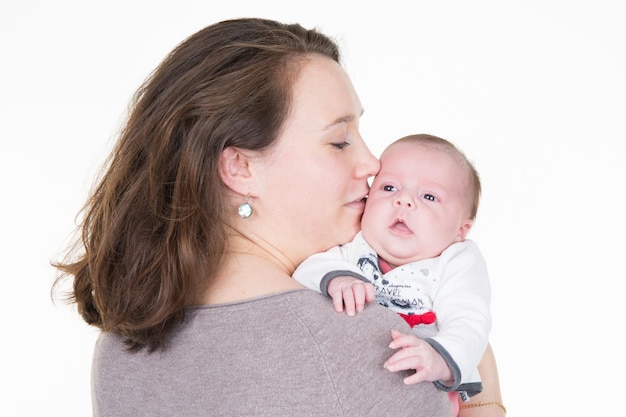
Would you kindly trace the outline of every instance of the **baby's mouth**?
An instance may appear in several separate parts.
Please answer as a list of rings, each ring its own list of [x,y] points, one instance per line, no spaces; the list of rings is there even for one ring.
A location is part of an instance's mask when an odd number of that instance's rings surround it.
[[[392,224],[390,228],[395,231],[403,233],[412,233],[412,230],[406,225],[402,219],[396,219]]]

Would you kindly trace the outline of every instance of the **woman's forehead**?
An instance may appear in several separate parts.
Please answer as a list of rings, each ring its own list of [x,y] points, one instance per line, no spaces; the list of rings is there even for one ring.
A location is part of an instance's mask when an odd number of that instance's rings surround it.
[[[326,129],[336,124],[358,120],[363,111],[359,98],[347,74],[340,65],[331,59],[318,55],[312,55],[303,66],[292,86],[292,103],[290,117],[304,119],[310,127],[320,130]]]

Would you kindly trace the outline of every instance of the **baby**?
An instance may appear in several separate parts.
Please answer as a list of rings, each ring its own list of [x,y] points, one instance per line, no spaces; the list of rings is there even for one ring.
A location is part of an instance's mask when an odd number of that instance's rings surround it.
[[[481,188],[477,171],[461,151],[448,141],[431,135],[419,134],[401,138],[390,145],[381,155],[381,169],[372,184],[361,223],[361,230],[352,242],[312,256],[303,262],[294,273],[294,278],[304,285],[332,297],[335,309],[352,315],[374,300],[400,314],[413,328],[414,335],[405,335],[394,330],[390,347],[399,350],[384,365],[391,371],[414,369],[416,373],[404,379],[407,384],[431,380],[439,389],[450,392],[458,391],[463,399],[481,392],[482,385],[477,366],[487,346],[491,324],[490,309],[490,286],[486,264],[476,244],[466,238],[475,220]]]

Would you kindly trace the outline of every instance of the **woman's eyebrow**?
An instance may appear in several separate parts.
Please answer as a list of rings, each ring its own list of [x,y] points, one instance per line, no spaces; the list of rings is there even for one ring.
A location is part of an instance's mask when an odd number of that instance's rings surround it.
[[[354,121],[356,117],[354,114],[348,114],[350,115],[345,115],[337,118],[330,124],[325,127],[324,130],[326,130],[337,125],[344,123],[348,123]],[[359,116],[363,116],[364,110],[361,110],[361,112]]]

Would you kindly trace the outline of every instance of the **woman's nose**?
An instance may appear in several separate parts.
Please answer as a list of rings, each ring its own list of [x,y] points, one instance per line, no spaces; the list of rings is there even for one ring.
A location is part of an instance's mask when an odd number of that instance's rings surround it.
[[[380,161],[371,152],[360,133],[357,126],[355,130],[352,132],[353,136],[353,145],[357,150],[356,156],[357,162],[356,174],[357,178],[369,178],[377,175],[380,170]]]
[[[368,177],[375,176],[379,172],[380,168],[380,163],[378,159],[367,149],[366,150],[364,160],[362,164],[362,172]]]
[[[380,168],[380,163],[378,159],[374,156],[366,146],[364,146],[359,156],[358,166],[356,174],[359,179],[363,177],[367,178],[375,176],[379,172]]]

